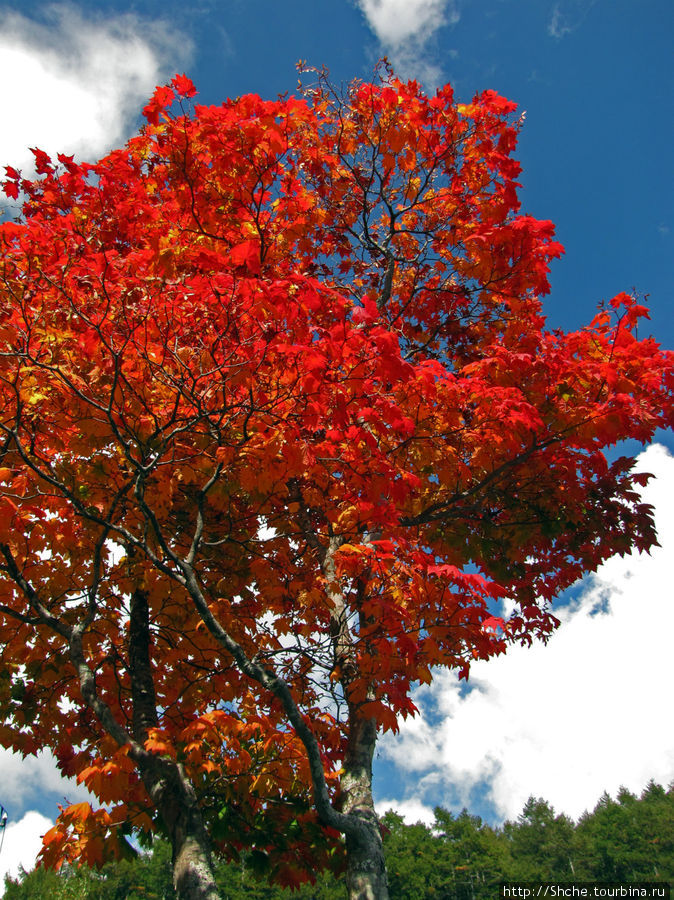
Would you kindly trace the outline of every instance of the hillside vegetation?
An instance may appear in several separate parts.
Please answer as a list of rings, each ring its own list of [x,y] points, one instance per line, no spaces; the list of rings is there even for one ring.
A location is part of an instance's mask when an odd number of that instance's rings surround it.
[[[667,791],[652,781],[639,797],[622,788],[615,799],[605,794],[591,813],[587,813],[576,823],[564,815],[557,815],[548,802],[530,797],[518,819],[495,828],[465,810],[458,815],[437,807],[434,825],[406,825],[400,816],[390,811],[383,818],[385,848],[392,900],[493,900],[500,881],[674,881],[674,785]],[[58,874],[41,868],[5,881],[4,900],[173,900],[169,845],[158,839],[150,853],[138,855],[135,859],[107,865],[99,871],[65,869]],[[234,900],[344,900],[343,880],[323,873],[314,885],[304,885],[295,893],[269,884],[265,853],[257,851],[234,863],[218,863],[217,878],[223,899]]]

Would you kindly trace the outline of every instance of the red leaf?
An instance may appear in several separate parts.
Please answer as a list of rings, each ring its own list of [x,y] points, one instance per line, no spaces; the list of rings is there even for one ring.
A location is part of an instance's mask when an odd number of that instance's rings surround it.
[[[29,148],[34,156],[36,165],[36,170],[38,174],[50,174],[54,171],[51,162],[50,156],[42,150],[38,148]]]
[[[491,616],[484,620],[483,621],[481,627],[483,632],[492,635],[496,635],[505,629],[505,624],[503,618]]]
[[[171,105],[175,98],[175,92],[168,86],[157,86],[152,97],[143,110],[143,114],[150,124],[154,125],[158,125],[161,113]]]
[[[17,183],[12,181],[4,181],[2,187],[3,191],[8,198],[13,199],[17,199],[19,195],[19,187]]]
[[[198,93],[191,79],[184,74],[176,74],[172,80],[171,83],[179,95],[189,98],[193,97]]]
[[[260,271],[260,246],[258,241],[254,240],[246,240],[232,247],[230,251],[230,258],[233,265],[246,268],[252,274],[258,274]]]

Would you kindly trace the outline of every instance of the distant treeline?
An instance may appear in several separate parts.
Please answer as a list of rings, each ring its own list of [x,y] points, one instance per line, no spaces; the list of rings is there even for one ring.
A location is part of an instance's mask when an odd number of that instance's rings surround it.
[[[614,800],[605,793],[594,810],[575,823],[564,815],[557,815],[545,800],[530,798],[518,819],[495,829],[464,810],[459,816],[437,807],[433,826],[406,825],[400,816],[390,811],[383,818],[391,900],[491,900],[498,896],[497,884],[503,881],[663,881],[674,882],[674,784],[668,791],[652,782],[639,797],[623,789]],[[175,896],[171,884],[170,848],[164,841],[156,841],[152,853],[105,866],[101,871],[69,869],[57,874],[39,869],[5,881],[5,900],[172,900]],[[258,860],[250,855],[235,863],[218,864],[218,883],[224,900],[344,900],[344,885],[333,875],[322,874],[315,885],[306,884],[294,892],[270,885],[257,871]]]

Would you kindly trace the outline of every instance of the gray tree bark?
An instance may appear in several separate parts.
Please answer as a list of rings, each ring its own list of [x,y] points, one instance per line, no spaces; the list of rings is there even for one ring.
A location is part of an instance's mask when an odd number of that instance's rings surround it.
[[[388,883],[379,821],[375,811],[372,793],[372,762],[377,736],[376,724],[373,719],[363,719],[356,710],[352,710],[350,720],[351,727],[341,786],[341,806],[342,812],[359,820],[365,827],[355,832],[346,832],[347,866],[346,884],[349,900],[389,900]]]
[[[173,882],[179,900],[221,900],[215,881],[209,844],[195,792],[179,764],[171,760],[158,758],[155,765],[150,764],[142,776],[152,799],[161,815],[172,846]]]

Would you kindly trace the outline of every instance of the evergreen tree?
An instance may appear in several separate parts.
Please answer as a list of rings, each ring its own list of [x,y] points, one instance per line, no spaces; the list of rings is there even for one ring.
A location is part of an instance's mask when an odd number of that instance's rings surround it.
[[[494,896],[494,887],[502,878],[507,864],[507,849],[501,836],[478,816],[472,815],[465,809],[457,816],[441,808],[435,808],[435,828],[446,856],[453,860],[455,894],[456,898],[490,898]]]
[[[577,877],[575,858],[574,823],[564,815],[556,815],[551,805],[542,799],[537,799],[532,796],[526,803],[522,813],[516,822],[505,822],[504,835],[509,844],[511,859],[510,877],[514,880],[571,880]]]
[[[674,880],[674,793],[671,788],[668,792],[652,781],[639,798],[624,788],[620,789],[616,801],[604,792],[593,812],[582,817],[577,827],[577,834],[582,846],[584,859],[583,876],[593,880],[632,881],[662,879]]]

